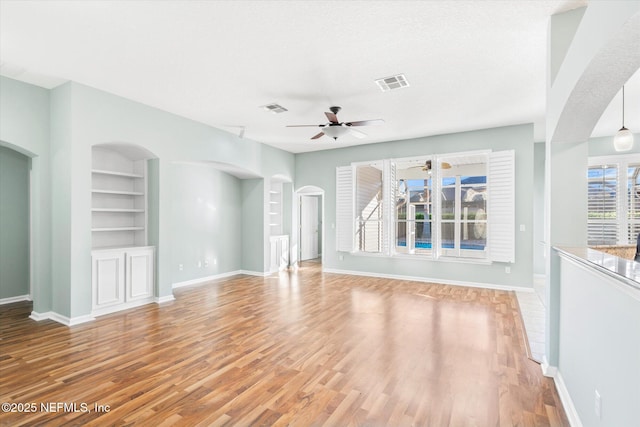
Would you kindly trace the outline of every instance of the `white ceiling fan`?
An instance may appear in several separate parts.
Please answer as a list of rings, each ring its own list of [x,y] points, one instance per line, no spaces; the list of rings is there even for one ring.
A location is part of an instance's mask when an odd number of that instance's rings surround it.
[[[330,123],[315,125],[290,125],[286,127],[319,127],[323,130],[310,139],[317,139],[325,135],[332,137],[335,141],[339,137],[350,134],[358,138],[363,138],[367,136],[366,134],[353,128],[354,127],[380,124],[384,123],[384,120],[380,119],[346,122],[340,122],[337,117],[337,113],[342,109],[338,106],[333,106],[329,108],[331,112],[324,112]]]

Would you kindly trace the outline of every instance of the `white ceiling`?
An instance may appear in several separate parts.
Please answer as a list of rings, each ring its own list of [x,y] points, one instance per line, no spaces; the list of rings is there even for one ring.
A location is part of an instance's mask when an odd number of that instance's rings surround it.
[[[550,15],[587,4],[584,0],[435,1],[0,1],[0,74],[50,88],[69,79],[293,152],[305,152],[342,146],[395,140],[505,125],[535,122],[535,140],[544,140],[544,128],[547,24]],[[332,105],[342,106],[341,122],[383,118],[384,125],[358,128],[369,135],[362,140],[349,135],[335,141],[327,137],[311,141],[318,128],[285,128],[290,124],[326,124],[324,113]],[[634,77],[627,85],[627,128],[640,132],[640,78]],[[611,135],[620,127],[620,98],[616,98],[594,132],[594,136]],[[383,94],[373,80],[403,72],[411,86]],[[280,114],[268,113],[259,107],[275,102],[290,110]]]

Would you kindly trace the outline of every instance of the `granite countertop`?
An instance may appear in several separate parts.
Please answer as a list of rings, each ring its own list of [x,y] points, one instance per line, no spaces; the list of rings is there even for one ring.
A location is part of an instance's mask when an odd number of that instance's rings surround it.
[[[633,260],[635,256],[636,250],[636,245],[634,244],[632,245],[600,245],[590,246],[590,248],[594,249],[614,255],[623,258]]]
[[[554,247],[558,252],[586,265],[593,267],[597,270],[619,280],[635,289],[640,290],[640,263],[586,247]]]

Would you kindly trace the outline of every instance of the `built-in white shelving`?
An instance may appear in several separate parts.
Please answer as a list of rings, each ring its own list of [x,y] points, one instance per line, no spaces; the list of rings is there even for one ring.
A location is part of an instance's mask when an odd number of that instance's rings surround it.
[[[279,181],[271,184],[269,192],[269,219],[270,235],[273,236],[282,234],[282,229],[283,219],[282,215],[283,211],[282,207],[283,197],[282,199],[283,185]]]
[[[146,158],[135,154],[130,150],[120,150],[116,147],[94,147],[93,151],[92,180],[92,204],[91,208],[92,222],[92,248],[97,249],[108,247],[139,247],[147,245],[147,175]]]
[[[126,213],[142,213],[146,211],[143,209],[125,209],[105,208],[94,208],[93,207],[92,212],[110,212],[117,213],[115,212]]]
[[[144,196],[145,194],[146,193],[142,192],[127,191],[115,190],[93,189],[91,193],[106,194],[122,195],[135,196]]]
[[[147,303],[153,301],[155,250],[154,246],[148,246],[147,167],[148,152],[142,148],[121,144],[112,144],[94,147],[92,151],[91,229],[92,239],[92,284],[93,294],[92,315],[101,315]]]
[[[121,172],[109,170],[93,169],[92,172],[94,174],[117,176],[133,178],[144,178],[144,175],[140,174],[133,173]]]
[[[92,228],[92,232],[101,232],[120,231],[140,231],[146,229],[143,227],[105,227],[101,228]]]

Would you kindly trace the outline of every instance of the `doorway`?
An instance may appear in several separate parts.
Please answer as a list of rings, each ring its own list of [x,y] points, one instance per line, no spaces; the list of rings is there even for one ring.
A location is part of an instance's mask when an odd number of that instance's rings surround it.
[[[320,196],[312,195],[304,195],[300,197],[300,234],[301,238],[300,247],[300,261],[314,260],[320,257],[321,250],[320,247],[320,211],[321,205]]]
[[[3,304],[31,299],[31,264],[30,221],[31,217],[30,206],[30,169],[31,159],[25,155],[7,146],[0,145],[0,207],[0,271],[0,304]]]
[[[295,252],[298,261],[303,262],[314,262],[321,263],[322,259],[324,235],[323,223],[324,195],[324,191],[318,187],[311,186],[304,187],[297,191],[297,200],[298,248]]]

